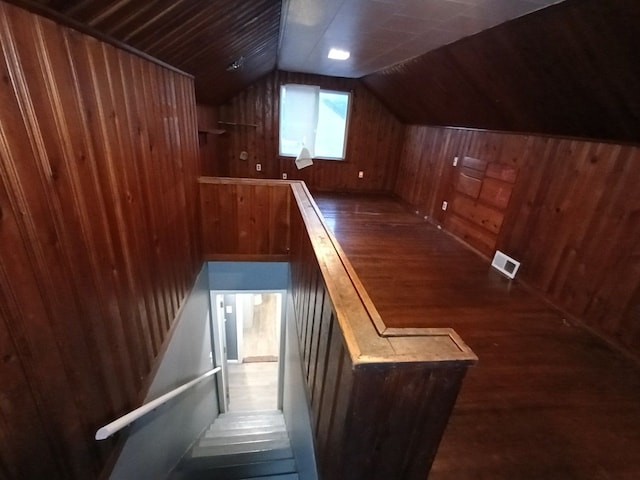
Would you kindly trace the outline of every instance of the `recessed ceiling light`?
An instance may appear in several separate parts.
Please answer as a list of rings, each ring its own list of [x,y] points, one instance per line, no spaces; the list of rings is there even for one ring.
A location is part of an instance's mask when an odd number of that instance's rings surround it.
[[[337,48],[331,48],[328,54],[328,58],[330,59],[339,60],[347,60],[350,56],[350,52],[345,50],[335,49]]]

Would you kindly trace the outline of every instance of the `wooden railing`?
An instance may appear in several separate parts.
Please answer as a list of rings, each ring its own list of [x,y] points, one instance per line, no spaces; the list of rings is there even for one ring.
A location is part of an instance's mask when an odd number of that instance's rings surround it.
[[[203,226],[207,224],[233,225],[240,232],[252,230],[260,237],[253,240],[252,250],[240,245],[235,252],[231,242],[210,243],[210,238],[202,238],[209,258],[288,258],[291,268],[291,288],[296,314],[297,328],[310,407],[319,473],[322,479],[425,479],[428,473],[466,371],[478,359],[452,329],[387,329],[345,255],[324,223],[315,202],[302,182],[290,182],[203,178],[201,184]],[[222,197],[228,205],[243,205],[242,209],[216,209],[215,214],[220,220],[211,221],[206,204],[220,204]],[[274,212],[269,222],[260,212]],[[273,238],[279,238],[278,248],[274,248]],[[287,225],[287,231],[273,231]],[[211,230],[203,227],[204,236]]]

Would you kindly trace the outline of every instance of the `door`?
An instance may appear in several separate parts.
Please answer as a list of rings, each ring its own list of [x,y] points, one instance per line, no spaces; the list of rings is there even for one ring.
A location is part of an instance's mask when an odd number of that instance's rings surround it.
[[[224,314],[224,319],[227,354],[227,360],[237,362],[242,360],[239,354],[239,338],[238,331],[241,320],[238,315],[236,303],[236,295],[232,294],[223,294]]]
[[[225,320],[223,295],[217,295],[211,292],[211,303],[214,307],[212,310],[212,343],[214,350],[214,356],[215,366],[221,366],[221,375],[217,375],[217,380],[218,400],[220,413],[228,412],[229,398],[228,369],[227,364],[227,351],[225,329]]]
[[[225,340],[224,360],[229,362],[224,368],[225,390],[226,394],[224,399],[226,411],[282,409],[282,370],[284,365],[281,360],[284,344],[282,313],[282,291],[246,291],[228,292],[220,291],[212,293],[218,312],[219,326],[218,335]]]

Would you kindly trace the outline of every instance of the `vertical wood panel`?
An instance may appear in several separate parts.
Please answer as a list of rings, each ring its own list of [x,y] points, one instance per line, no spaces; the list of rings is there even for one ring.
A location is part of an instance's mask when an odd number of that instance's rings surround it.
[[[318,296],[318,302],[316,308],[316,317],[310,337],[310,359],[306,379],[309,387],[310,401],[313,401],[315,387],[316,377],[318,370],[318,360],[321,353],[320,347],[325,330],[328,326],[327,322],[331,314],[331,309],[328,296],[325,289],[321,289]]]
[[[448,405],[452,407],[461,382],[450,382],[455,374],[438,370],[427,372],[419,367],[403,365],[395,369],[386,369],[373,366],[354,374],[354,402],[361,406],[357,415],[352,417],[342,432],[347,438],[345,450],[333,452],[347,463],[360,465],[360,477],[350,477],[348,467],[333,472],[329,478],[362,478],[383,480],[389,478],[423,478],[435,453],[435,445],[425,451],[424,447],[430,438],[443,428],[448,416],[438,417],[433,415],[433,411]],[[374,451],[383,453],[386,461],[378,463],[372,454],[357,447],[361,443],[371,445]],[[416,428],[416,425],[426,425],[424,429]],[[407,415],[406,411],[412,411],[414,415]],[[372,423],[366,419],[378,419]]]
[[[299,329],[298,331],[301,339],[303,340],[309,315],[309,310],[311,307],[311,302],[309,301],[310,293],[310,285],[313,280],[318,274],[318,272],[314,265],[305,261],[305,266],[300,289],[300,302],[301,308],[298,321],[299,323]],[[305,247],[305,260],[309,258],[309,256],[312,252],[310,247]],[[301,341],[300,350],[302,354],[304,343],[305,342]]]
[[[316,413],[315,436],[317,444],[317,455],[319,467],[319,472],[323,477],[332,478],[327,476],[327,472],[323,470],[323,466],[331,463],[331,452],[337,445],[332,446],[330,442],[332,428],[335,422],[344,420],[336,418],[335,407],[341,396],[348,396],[348,392],[341,391],[339,387],[339,379],[344,368],[350,369],[350,361],[345,362],[345,351],[341,333],[339,328],[332,328],[328,344],[323,386],[318,406]]]
[[[305,230],[307,235],[292,234],[292,255],[291,274],[299,340],[310,405],[319,474],[323,478],[353,480],[386,479],[390,478],[423,479],[428,473],[439,441],[456,398],[465,368],[452,368],[433,362],[394,362],[389,357],[397,352],[405,352],[399,344],[388,350],[387,340],[377,333],[367,336],[374,329],[372,322],[360,323],[359,297],[351,298],[350,282],[359,282],[356,276],[346,281],[346,271],[337,269],[326,275],[330,265],[335,265],[334,245],[326,240],[327,232],[313,220],[315,211],[298,198],[300,210],[292,210],[292,231]],[[342,306],[342,311],[334,306],[332,298]],[[349,344],[348,335],[358,339]],[[387,352],[371,353],[381,347]],[[422,345],[423,350],[428,351],[430,347]]]
[[[261,185],[252,180],[238,182],[203,178],[199,182],[200,200],[200,221],[202,249],[206,258],[222,258],[226,256],[263,257],[284,256],[289,255],[290,231],[290,188],[287,182],[273,182],[268,185]]]
[[[208,176],[228,176],[228,172],[223,168],[220,161],[223,156],[224,144],[228,137],[225,130],[218,123],[218,109],[204,105],[197,105],[197,124],[201,175]]]
[[[481,131],[413,126],[408,128],[395,192],[405,200],[490,257],[495,246],[522,262],[519,276],[568,313],[581,319],[605,336],[636,354],[640,354],[640,325],[638,292],[640,288],[640,260],[637,240],[640,236],[640,190],[636,187],[640,174],[640,147],[560,138]],[[457,199],[446,185],[451,183],[450,177],[439,175],[437,170],[454,171],[451,161],[455,155],[479,158],[488,162],[487,173],[479,197],[485,200],[482,210],[477,203]],[[438,208],[444,199],[453,203],[454,209],[443,212]]]
[[[193,80],[0,1],[0,265],[0,339],[3,400],[0,404],[0,472],[12,478],[97,478],[114,443],[93,441],[95,429],[137,405],[174,317],[200,265],[199,239],[195,222],[198,165]]]
[[[326,290],[321,279],[318,279],[316,286],[316,292],[313,318],[311,320],[311,324],[307,332],[305,342],[306,359],[305,366],[306,367],[305,372],[306,379],[309,386],[313,385],[313,381],[311,375],[311,371],[315,366],[317,351],[316,349],[317,345],[319,331],[321,327]]]
[[[95,310],[90,312],[91,318],[95,318],[96,332],[101,332],[95,339],[100,343],[125,344],[125,338],[121,323],[117,319],[121,318],[121,287],[116,280],[114,268],[115,260],[114,245],[110,237],[109,218],[112,210],[107,207],[109,193],[103,190],[100,185],[99,155],[95,135],[69,135],[79,144],[75,147],[79,155],[74,168],[69,171],[74,172],[82,224],[90,262],[95,291],[85,288],[84,295]],[[90,86],[89,66],[84,57],[83,38],[73,32],[67,32],[65,39],[67,54],[71,67],[73,89],[66,89],[76,101],[77,109],[73,114],[69,109],[74,102],[65,102],[67,112],[71,113],[80,122],[95,132],[91,126],[94,118],[92,104],[88,94],[91,90],[87,88],[83,96],[81,83]],[[111,352],[101,347],[98,351],[105,369],[114,368],[124,372],[120,379],[107,376],[109,394],[113,397],[114,412],[127,407],[128,401],[135,393],[134,380],[128,367],[130,362],[128,349]],[[105,313],[116,321],[109,325],[100,320]],[[110,272],[106,276],[99,272]]]
[[[287,72],[275,72],[254,84],[218,109],[218,120],[256,126],[229,125],[221,124],[218,126],[227,132],[219,136],[222,143],[221,158],[217,161],[208,157],[208,162],[216,162],[219,174],[230,176],[269,179],[279,179],[283,173],[287,173],[289,179],[304,180],[310,189],[341,191],[390,191],[394,184],[404,128],[374,96],[357,80],[335,78]],[[285,83],[315,84],[327,89],[352,91],[352,108],[350,117],[345,161],[315,160],[313,166],[300,170],[295,167],[294,158],[278,157],[279,127],[279,86]],[[238,157],[243,150],[250,156],[244,161]],[[259,162],[262,166],[262,172],[257,172],[255,166]],[[364,171],[364,179],[358,179],[358,171]]]
[[[268,189],[280,190],[292,196],[289,222],[291,286],[302,368],[311,405],[311,415],[319,470],[322,477],[352,479],[389,478],[388,472],[401,465],[407,473],[402,478],[419,480],[427,474],[458,391],[466,367],[475,360],[461,340],[454,341],[450,330],[434,333],[431,329],[418,337],[396,330],[391,338],[379,332],[386,329],[358,279],[319,216],[312,198],[301,182],[264,181],[252,179],[203,178],[199,179],[203,204],[203,244],[208,255],[224,254],[231,259],[246,258],[247,252],[241,242],[216,241],[217,224],[229,224],[239,231],[255,228],[255,234],[261,238],[268,237],[271,225],[254,221],[253,212],[259,212],[269,198]],[[390,412],[410,418],[418,411],[421,422],[402,422],[392,418],[389,431],[390,437],[383,442],[375,433],[375,425]],[[242,210],[213,211],[220,198],[230,198],[230,204],[244,203]],[[388,384],[383,380],[386,394],[378,395],[378,372],[400,380]],[[262,259],[272,259],[274,254],[265,250],[262,241],[250,255],[260,255]],[[429,378],[437,373],[440,379],[436,384],[416,382],[416,378]],[[405,381],[414,386],[409,395],[398,391]],[[387,453],[392,453],[392,466],[387,466]],[[360,464],[359,458],[369,457],[367,465]],[[430,397],[426,408],[424,393]],[[366,425],[367,435],[361,434]]]
[[[256,220],[252,215],[260,210],[271,196],[267,194],[269,188],[290,194],[292,203],[287,230],[291,232],[287,257],[290,261],[293,301],[302,368],[311,405],[311,416],[319,470],[322,477],[365,480],[386,461],[385,452],[377,448],[375,434],[362,442],[357,439],[363,424],[373,428],[395,400],[401,405],[396,412],[411,417],[413,413],[427,411],[419,423],[405,422],[395,429],[385,448],[398,441],[415,449],[393,457],[394,467],[403,462],[418,466],[402,478],[419,480],[427,474],[453,404],[466,367],[475,360],[461,340],[454,341],[451,330],[435,333],[431,330],[417,337],[413,331],[406,337],[403,332],[395,332],[392,339],[382,334],[377,328],[385,329],[360,282],[323,223],[304,183],[269,180],[209,178],[199,178],[202,202],[203,244],[208,255],[224,254],[230,259],[246,259],[247,252],[241,242],[218,241],[214,235],[226,233],[217,228],[220,224],[233,225],[234,231],[245,232]],[[405,379],[413,384],[416,376],[430,378],[431,372],[438,371],[442,380],[432,389],[423,383],[416,383],[414,394],[391,401],[401,381],[386,387],[388,395],[376,396],[376,372],[404,371],[408,369],[417,375]],[[259,241],[250,253],[265,260],[274,259],[278,252],[271,253]],[[358,452],[354,457],[371,456],[372,451],[378,452],[367,465],[355,464],[345,450]],[[276,223],[264,224],[255,232],[265,239]],[[241,208],[221,210],[217,207],[223,198],[232,205],[244,204]],[[357,394],[364,389],[371,393],[369,397]],[[421,460],[409,461],[415,455]],[[419,436],[419,441],[409,443]]]
[[[329,359],[330,339],[333,334],[332,332],[336,325],[332,308],[327,315],[323,316],[323,327],[320,332],[318,340],[318,356],[316,362],[316,368],[313,383],[309,383],[309,389],[311,393],[311,403],[312,421],[313,427],[317,429],[320,412],[320,407],[326,383],[327,363]]]
[[[316,315],[317,298],[320,296],[319,291],[324,290],[321,282],[319,272],[314,272],[309,285],[309,295],[305,302],[308,307],[305,318],[303,320],[303,327],[300,333],[301,343],[301,350],[303,366],[303,370],[306,378],[309,367],[310,355],[310,338],[313,330],[313,326]]]

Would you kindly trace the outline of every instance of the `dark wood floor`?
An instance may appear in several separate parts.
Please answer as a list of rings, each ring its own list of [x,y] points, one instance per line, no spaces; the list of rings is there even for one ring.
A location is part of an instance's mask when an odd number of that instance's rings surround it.
[[[613,350],[605,343],[549,306],[516,281],[510,281],[491,269],[488,262],[410,212],[401,204],[385,197],[316,194],[315,198],[324,216],[353,265],[387,326],[453,327],[481,359],[467,376],[432,469],[429,480],[502,479],[640,479],[640,366]]]

